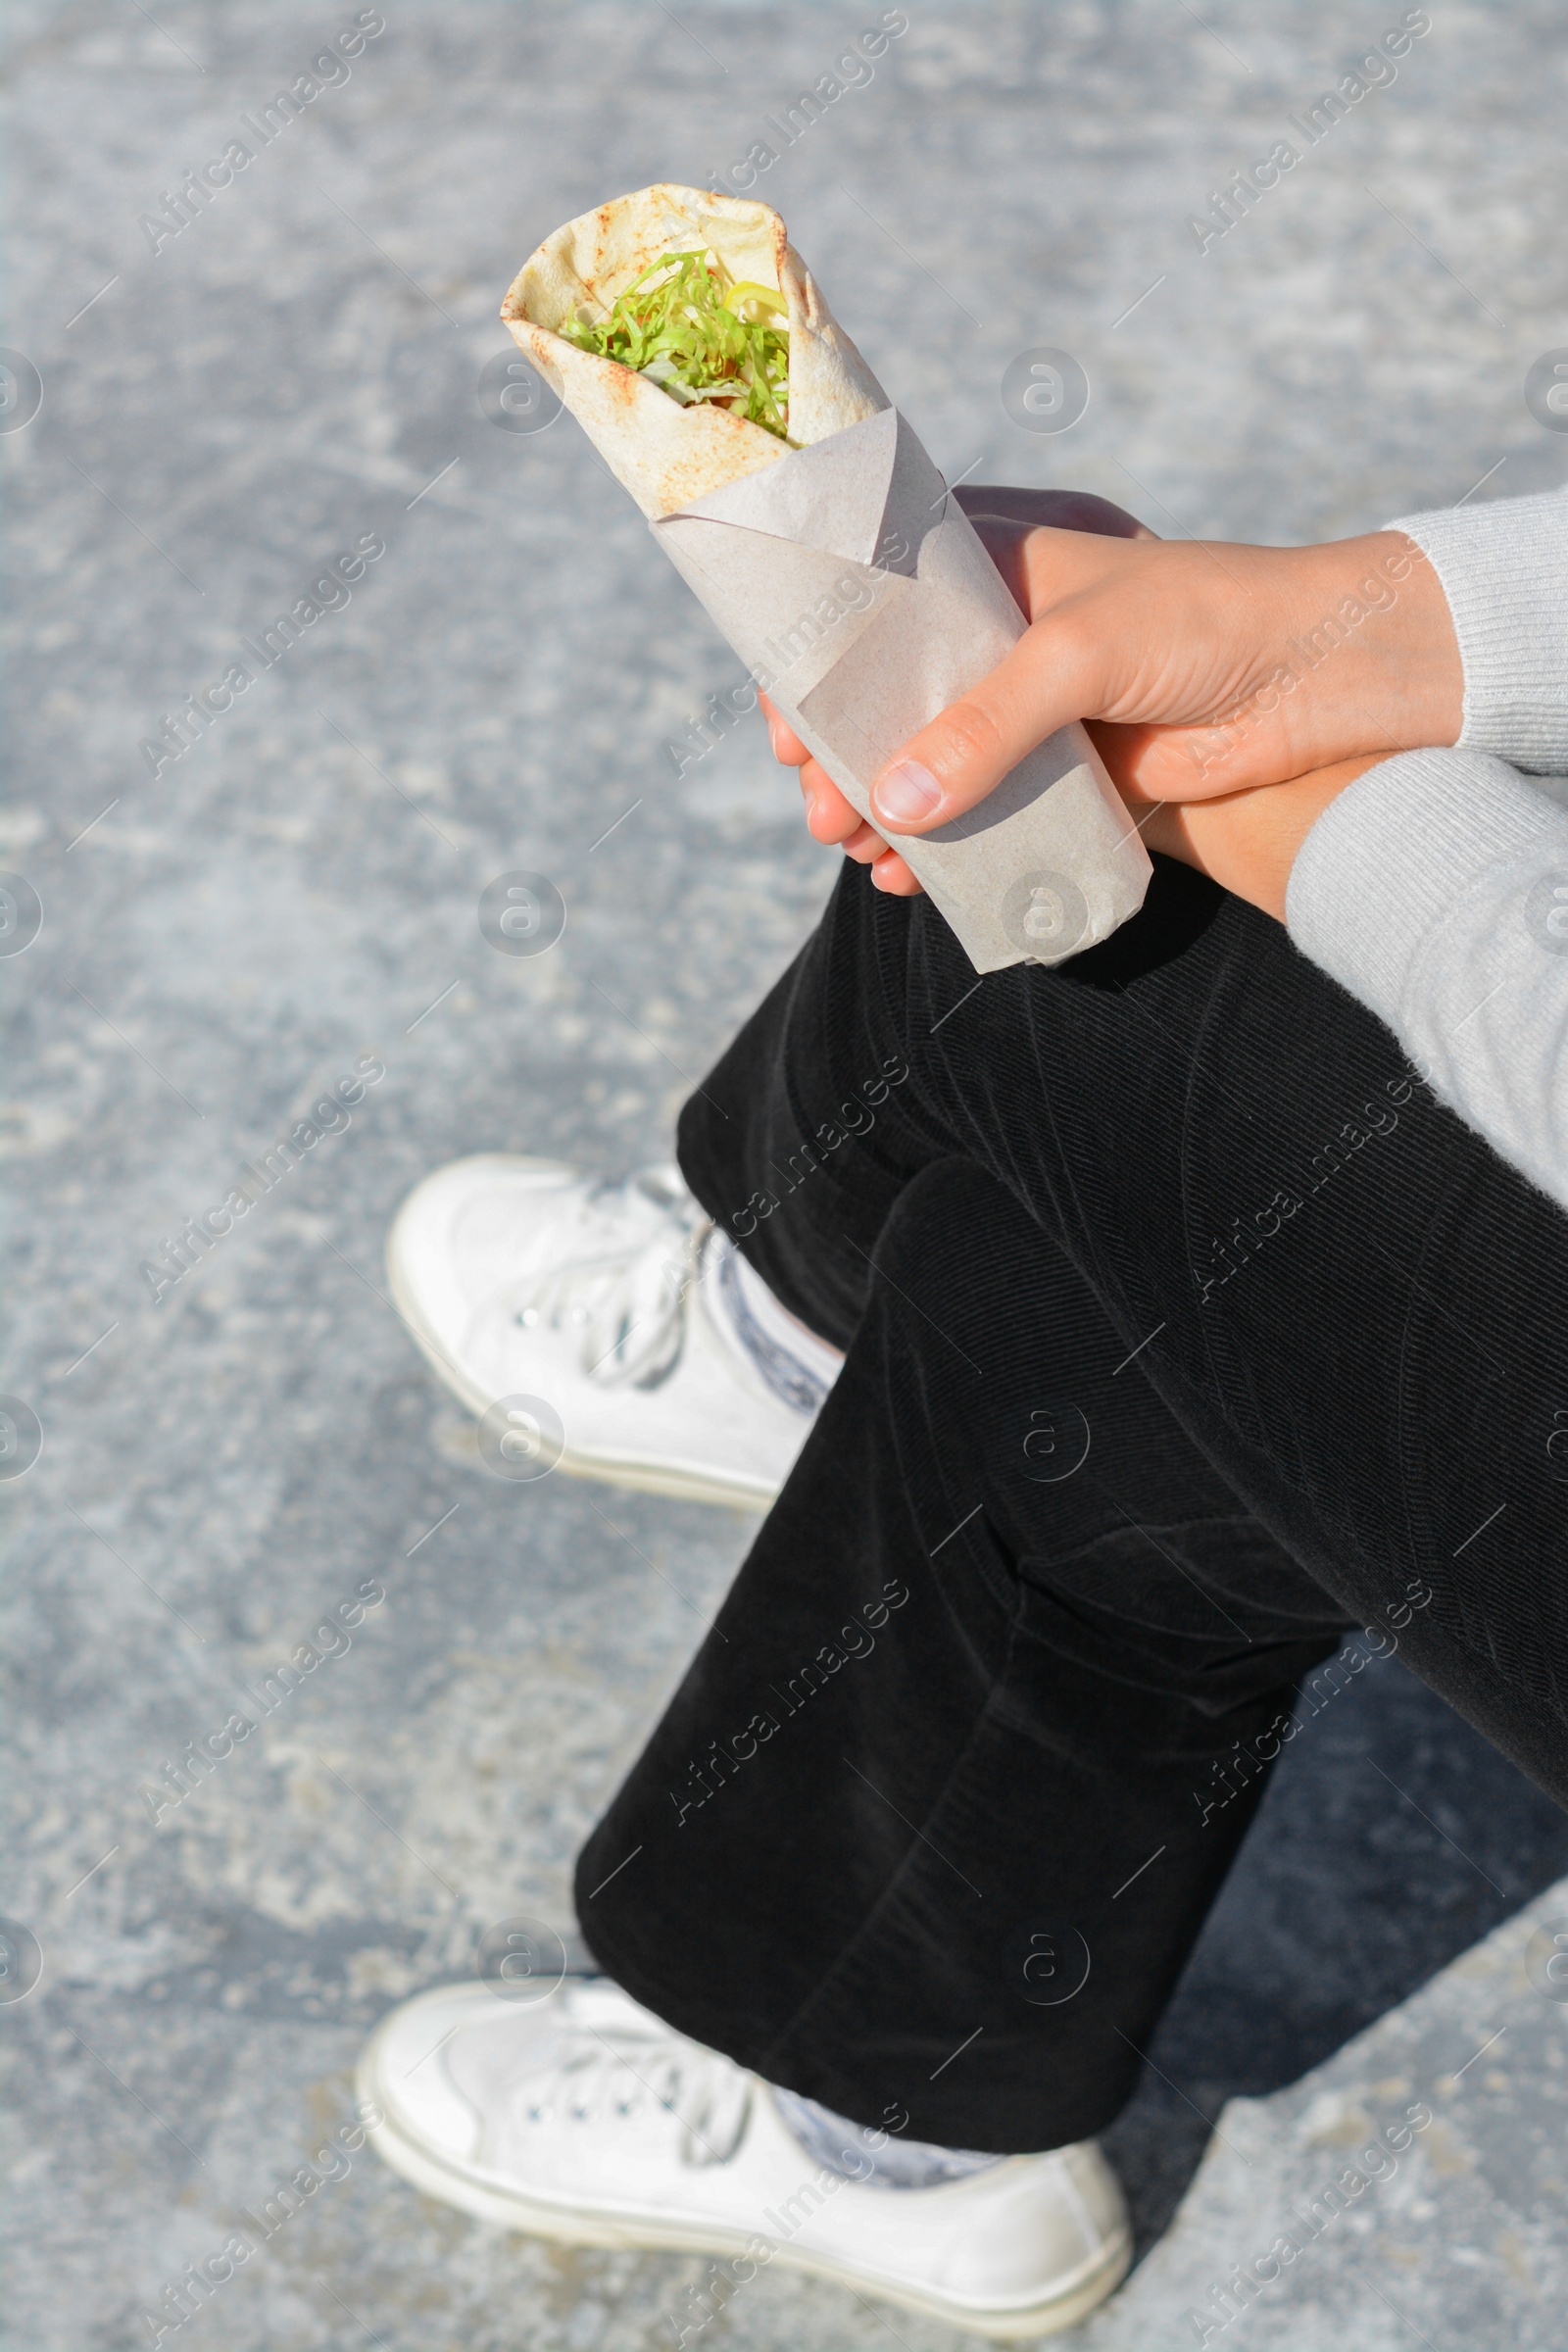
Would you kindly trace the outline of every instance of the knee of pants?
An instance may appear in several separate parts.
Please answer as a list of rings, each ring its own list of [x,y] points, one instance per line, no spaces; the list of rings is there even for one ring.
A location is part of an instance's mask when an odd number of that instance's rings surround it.
[[[875,1250],[872,1292],[898,1330],[903,1347],[926,1367],[927,1378],[952,1386],[956,1407],[963,1394],[984,1386],[987,1412],[1037,1380],[1046,1368],[1061,1370],[1063,1351],[1080,1351],[1085,1330],[1109,1330],[1098,1303],[1054,1239],[999,1180],[977,1162],[951,1156],[931,1164],[906,1185],[889,1216]]]
[[[875,1254],[876,1269],[927,1312],[946,1312],[963,1322],[992,1311],[1006,1296],[1021,1259],[1037,1251],[1050,1237],[1000,1181],[975,1160],[956,1156],[938,1159],[914,1175],[903,1188],[885,1223]]]
[[[869,1290],[867,1343],[880,1349],[882,1384],[901,1456],[916,1488],[926,1484],[915,1469],[947,1465],[936,1486],[943,1494],[953,1479],[983,1477],[995,1421],[1030,1385],[1030,1355],[1052,1343],[1051,1273],[1060,1253],[1009,1193],[977,1163],[955,1157],[937,1161],[912,1178],[900,1194],[876,1245]]]

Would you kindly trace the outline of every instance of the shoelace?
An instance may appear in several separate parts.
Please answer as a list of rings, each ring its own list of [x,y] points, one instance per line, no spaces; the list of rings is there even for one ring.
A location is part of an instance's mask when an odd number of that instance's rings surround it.
[[[662,2108],[679,2124],[681,2161],[696,2167],[729,2163],[743,2140],[751,2111],[752,2087],[749,2076],[720,2056],[671,2042],[638,2043],[632,2055],[608,2038],[580,2040],[532,2076],[520,2098],[521,2114],[530,2122],[571,2121],[602,2124]]]
[[[523,1326],[579,1330],[581,1369],[598,1386],[657,1389],[677,1369],[684,1348],[691,1296],[696,1285],[707,1282],[713,1319],[742,1352],[765,1387],[794,1411],[810,1416],[820,1408],[829,1386],[817,1371],[764,1331],[745,1300],[735,1248],[665,1170],[650,1167],[618,1183],[603,1179],[586,1194],[581,1216],[588,1232],[646,1223],[646,1202],[661,1212],[661,1224],[639,1248],[620,1241],[597,1247],[585,1236],[583,1250],[540,1277],[513,1310]]]
[[[686,1196],[673,1197],[650,1175],[638,1175],[617,1184],[605,1181],[588,1195],[588,1210],[612,1219],[616,1201],[635,1194],[663,1210],[662,1224],[640,1248],[592,1250],[546,1273],[516,1307],[516,1319],[525,1325],[580,1330],[580,1360],[585,1374],[599,1385],[654,1389],[669,1378],[679,1361],[685,1338],[688,1297],[711,1224]]]

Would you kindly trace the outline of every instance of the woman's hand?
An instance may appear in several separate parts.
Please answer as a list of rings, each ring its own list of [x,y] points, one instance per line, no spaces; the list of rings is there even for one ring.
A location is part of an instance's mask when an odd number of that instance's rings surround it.
[[[953,495],[970,515],[1021,609],[1028,612],[1021,547],[1029,531],[1042,525],[1125,540],[1150,539],[1153,535],[1132,514],[1097,495],[1079,492],[982,486],[956,490]],[[874,885],[893,895],[919,895],[921,887],[903,858],[860,816],[761,694],[759,698],[776,759],[799,769],[808,832],[824,846],[841,846],[849,857],[871,866]]]
[[[1384,755],[1364,754],[1289,780],[1186,802],[1152,800],[1143,792],[1118,740],[1132,731],[1110,725],[1090,728],[1147,847],[1191,864],[1283,923],[1289,873],[1306,833],[1332,798]],[[768,710],[775,752],[783,762],[800,767],[808,830],[823,844],[839,843],[849,856],[871,866],[873,884],[891,895],[916,896],[921,888],[902,857],[858,815],[789,728]]]
[[[1090,730],[1130,808],[1152,810],[1140,827],[1148,844],[1203,868],[1282,920],[1290,860],[1326,801],[1388,751],[1455,739],[1461,719],[1462,670],[1446,597],[1425,560],[1397,532],[1297,550],[1159,542],[1120,509],[1080,494],[976,488],[957,492],[1031,625],[1002,665],[903,748],[873,792],[880,829],[865,824],[764,701],[776,757],[800,768],[810,833],[870,866],[876,886],[902,896],[920,887],[884,835],[928,831],[977,803],[1040,741],[1075,715],[1102,721]]]
[[[1401,533],[1385,532],[1316,547],[1289,549],[1107,537],[1093,531],[984,519],[987,491],[965,500],[1031,626],[979,685],[908,741],[872,788],[877,825],[890,832],[927,832],[979,803],[1039,742],[1075,717],[1124,726],[1122,765],[1150,798],[1194,800],[1286,779],[1358,755],[1454,741],[1462,718],[1462,667],[1447,603],[1433,569]]]

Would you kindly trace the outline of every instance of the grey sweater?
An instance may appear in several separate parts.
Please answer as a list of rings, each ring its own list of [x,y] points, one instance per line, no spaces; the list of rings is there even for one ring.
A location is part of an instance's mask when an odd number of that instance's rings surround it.
[[[1433,562],[1454,619],[1464,670],[1463,726],[1454,748],[1406,752],[1379,763],[1340,794],[1308,832],[1289,879],[1286,918],[1295,944],[1385,1020],[1443,1100],[1548,1196],[1568,1207],[1568,490],[1400,518],[1389,527],[1407,533]]]

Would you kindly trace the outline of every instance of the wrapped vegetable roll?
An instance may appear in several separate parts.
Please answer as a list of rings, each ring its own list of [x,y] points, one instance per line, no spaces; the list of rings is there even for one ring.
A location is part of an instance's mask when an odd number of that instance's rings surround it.
[[[564,399],[756,680],[862,815],[876,775],[906,739],[981,680],[1026,626],[965,514],[826,304],[770,207],[737,198],[662,184],[609,203],[559,229],[530,257],[509,291],[501,314],[517,343]],[[1141,906],[1151,870],[1147,855],[1082,727],[1069,726],[1036,749],[975,809],[935,832],[895,842],[981,972],[1027,959],[1054,963],[1105,936]]]

